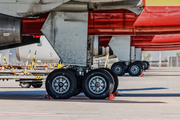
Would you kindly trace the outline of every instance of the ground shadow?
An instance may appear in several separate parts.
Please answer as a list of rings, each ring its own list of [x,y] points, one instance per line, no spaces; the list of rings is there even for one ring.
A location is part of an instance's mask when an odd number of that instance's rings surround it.
[[[178,93],[136,93],[138,94],[134,93],[133,94],[129,93],[131,94],[127,93],[120,93],[120,96],[123,97],[180,97],[180,94]]]
[[[170,75],[165,75],[167,74],[159,75],[149,74],[145,74],[143,75],[148,77],[151,76],[180,76],[180,75],[172,75],[174,74]]]
[[[103,100],[91,100],[87,98],[84,94],[85,93],[81,93],[80,95],[73,97],[69,99],[63,100],[52,99],[48,100],[42,99],[43,97],[46,93],[45,89],[43,92],[43,90],[41,91],[1,91],[0,94],[0,100],[26,100],[30,101],[28,100],[35,101],[51,101],[49,102],[53,101],[66,102],[79,102],[96,103],[144,103],[148,104],[155,103],[153,104],[160,103],[164,103],[166,102],[156,101],[139,101],[137,100],[138,101],[124,100],[119,100],[119,98],[118,98],[114,100],[107,100],[109,99]]]
[[[169,88],[158,87],[154,87],[152,88],[143,88],[129,89],[119,89],[116,91],[138,91],[151,90],[156,90],[167,89]]]

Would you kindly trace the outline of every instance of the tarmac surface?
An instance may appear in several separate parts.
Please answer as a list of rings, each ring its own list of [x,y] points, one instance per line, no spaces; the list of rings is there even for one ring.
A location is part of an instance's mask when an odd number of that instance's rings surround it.
[[[26,89],[20,87],[18,83],[14,81],[0,81],[0,120],[64,120],[179,120],[180,118],[180,68],[150,68],[150,70],[144,73],[144,77],[131,77],[127,75],[118,78],[120,83],[118,90],[121,96],[115,97],[115,100],[91,100],[86,97],[83,93],[77,96],[67,100],[57,100],[53,99],[47,100],[41,99],[46,93],[44,85],[42,88],[36,89],[31,87]]]

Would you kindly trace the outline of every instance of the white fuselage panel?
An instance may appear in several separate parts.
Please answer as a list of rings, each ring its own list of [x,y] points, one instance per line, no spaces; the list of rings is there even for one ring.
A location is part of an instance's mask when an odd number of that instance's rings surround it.
[[[44,13],[52,11],[63,12],[85,12],[89,10],[90,9],[128,9],[133,12],[137,14],[141,13],[142,10],[139,9],[140,5],[141,7],[142,0],[0,0],[0,14],[3,14],[16,17],[32,17],[40,15]]]

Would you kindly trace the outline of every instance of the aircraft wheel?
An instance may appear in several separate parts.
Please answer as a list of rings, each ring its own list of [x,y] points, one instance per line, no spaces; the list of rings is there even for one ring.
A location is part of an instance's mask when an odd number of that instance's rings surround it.
[[[141,66],[138,62],[134,62],[136,63],[131,63],[128,68],[128,71],[131,76],[140,76],[142,74],[142,70],[143,70]]]
[[[150,68],[150,66],[149,62],[146,61],[148,65],[148,68]]]
[[[126,70],[125,69],[125,65],[123,63],[117,62],[118,63],[114,63],[111,68],[112,71],[118,76],[123,76],[124,75]]]
[[[150,66],[150,65],[148,61],[146,61],[148,65],[148,69]]]
[[[145,70],[145,64],[141,61],[136,61],[133,63],[137,63],[140,64],[142,69]]]
[[[142,62],[145,64],[145,69],[147,70],[149,67],[149,62],[145,61]]]
[[[55,70],[49,74],[46,80],[46,89],[48,93],[52,98],[57,99],[67,99],[73,96],[75,93],[77,89],[77,80],[75,76],[71,71],[64,69],[59,69]]]
[[[23,88],[30,88],[31,87],[31,83],[29,82],[20,82],[20,86]]]
[[[33,82],[32,85],[34,88],[41,88],[43,84],[42,82]]]
[[[111,92],[112,93],[114,89],[114,82],[113,78],[110,73],[105,70],[101,69],[96,69],[94,70],[93,70],[86,74],[83,80],[83,82],[82,87],[85,94],[85,95],[91,99],[104,99],[110,96]]]
[[[114,89],[112,93],[113,95],[114,91],[115,93],[118,87],[119,83],[119,81],[117,75],[111,70],[108,68],[101,68],[107,70],[112,76],[114,80],[115,86],[114,84]]]

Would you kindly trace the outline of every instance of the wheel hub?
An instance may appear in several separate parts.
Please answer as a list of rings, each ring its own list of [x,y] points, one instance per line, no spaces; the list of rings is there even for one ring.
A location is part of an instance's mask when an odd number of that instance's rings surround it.
[[[91,92],[95,94],[99,94],[103,93],[106,89],[107,85],[106,81],[103,77],[99,76],[95,76],[91,78],[89,82],[89,88]]]
[[[118,65],[116,66],[115,66],[114,70],[115,68],[114,72],[117,74],[120,74],[122,71],[122,67]]]
[[[95,86],[99,88],[101,86],[100,83],[96,83],[96,85]]]
[[[131,72],[134,74],[137,74],[139,71],[139,67],[137,65],[133,65],[131,68]]]
[[[52,87],[55,92],[59,94],[63,94],[67,92],[68,91],[70,87],[70,83],[68,78],[64,76],[58,76],[54,78],[52,82]]]
[[[59,83],[59,87],[63,87],[64,84],[61,82]]]

